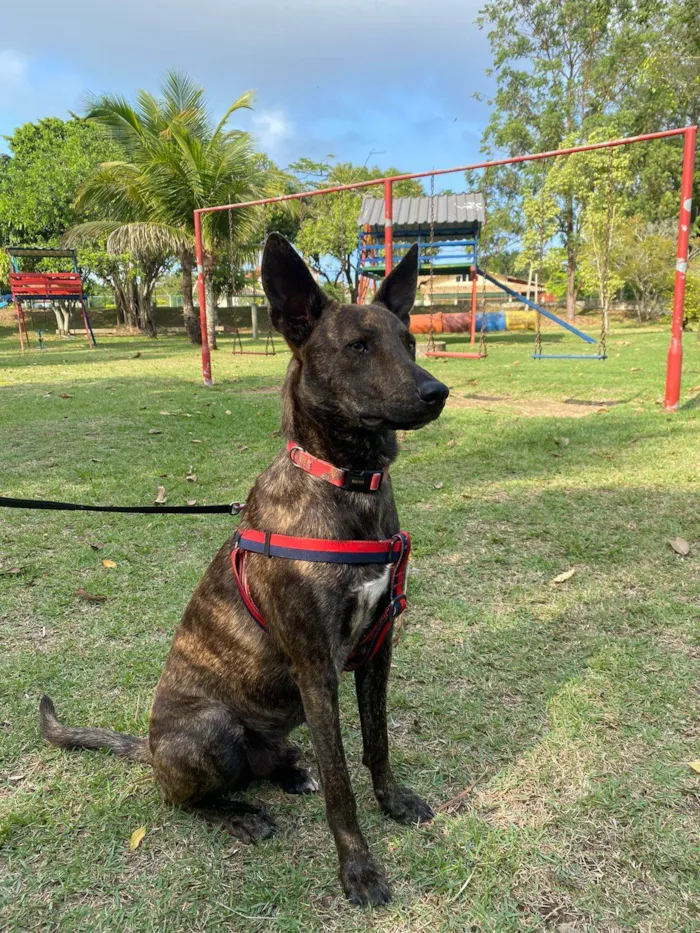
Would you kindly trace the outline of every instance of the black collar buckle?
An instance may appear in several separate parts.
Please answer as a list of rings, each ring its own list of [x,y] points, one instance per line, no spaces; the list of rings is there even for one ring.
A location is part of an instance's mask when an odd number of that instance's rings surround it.
[[[347,490],[358,492],[377,492],[381,486],[383,475],[383,471],[359,471],[345,470],[343,480],[343,488]]]

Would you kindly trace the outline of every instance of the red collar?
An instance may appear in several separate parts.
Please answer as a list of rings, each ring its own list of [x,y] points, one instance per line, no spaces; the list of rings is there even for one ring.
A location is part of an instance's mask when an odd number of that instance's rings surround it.
[[[314,456],[305,451],[293,441],[288,441],[287,448],[291,461],[295,466],[316,477],[323,479],[337,487],[357,492],[374,492],[380,489],[383,479],[387,474],[388,470],[370,471],[353,471],[336,467],[330,463]]]

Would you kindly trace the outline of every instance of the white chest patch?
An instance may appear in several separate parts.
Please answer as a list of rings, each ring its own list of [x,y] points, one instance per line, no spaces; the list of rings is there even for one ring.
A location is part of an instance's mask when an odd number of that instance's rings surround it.
[[[375,608],[380,599],[387,591],[391,567],[387,566],[380,575],[367,582],[360,585],[354,590],[357,598],[357,606],[352,618],[351,631],[353,638],[369,623]]]

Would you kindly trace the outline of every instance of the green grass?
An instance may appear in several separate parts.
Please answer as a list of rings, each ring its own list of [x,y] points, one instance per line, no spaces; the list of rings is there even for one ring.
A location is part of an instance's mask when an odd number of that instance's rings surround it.
[[[532,362],[529,335],[495,337],[486,362],[433,361],[431,369],[452,387],[452,403],[438,423],[405,437],[393,474],[402,521],[415,543],[405,630],[396,652],[389,702],[393,757],[400,776],[436,805],[475,785],[465,804],[417,831],[396,826],[378,814],[362,759],[351,680],[342,689],[345,739],[363,828],[393,882],[394,900],[387,910],[362,913],[344,903],[334,853],[320,798],[290,798],[264,784],[248,795],[267,804],[282,829],[276,838],[252,849],[161,803],[149,770],[102,753],[66,753],[39,742],[37,699],[46,690],[67,722],[145,733],[150,698],[183,607],[206,565],[234,524],[225,518],[129,517],[71,513],[3,512],[0,517],[0,929],[4,931],[392,931],[695,931],[700,929],[700,778],[687,764],[700,756],[698,673],[700,658],[700,344],[686,338],[683,409],[669,416],[660,408],[668,335],[656,329],[616,328],[607,363]],[[171,503],[239,500],[279,447],[279,385],[288,358],[231,357],[228,341],[214,357],[215,388],[200,387],[198,356],[181,339],[105,340],[97,351],[51,339],[47,351],[20,354],[14,336],[0,340],[0,493],[99,503],[150,503],[162,484]],[[690,542],[692,555],[683,560],[666,543],[678,534]],[[129,853],[129,835],[142,824],[148,831],[138,851]],[[75,596],[78,587],[109,598],[98,605]],[[571,351],[575,345],[547,332],[547,346]],[[549,582],[570,567],[577,573],[563,585]],[[304,728],[297,735],[308,755],[310,743]]]

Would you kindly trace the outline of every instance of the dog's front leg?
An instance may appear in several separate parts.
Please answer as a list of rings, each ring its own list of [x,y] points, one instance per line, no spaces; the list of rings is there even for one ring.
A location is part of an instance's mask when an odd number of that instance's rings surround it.
[[[360,905],[381,905],[390,901],[390,893],[383,871],[373,858],[362,834],[357,820],[355,800],[349,776],[341,737],[338,702],[338,678],[332,667],[323,675],[316,669],[303,671],[297,678],[307,722],[309,726],[322,781],[328,822],[336,843],[340,864],[340,877],[347,898],[353,903]]]
[[[434,815],[429,805],[410,789],[397,784],[389,761],[387,722],[387,688],[391,659],[391,638],[387,636],[376,657],[355,672],[356,691],[361,722],[364,749],[363,762],[370,769],[375,795],[382,810],[393,819],[402,823],[416,824],[430,820]]]

